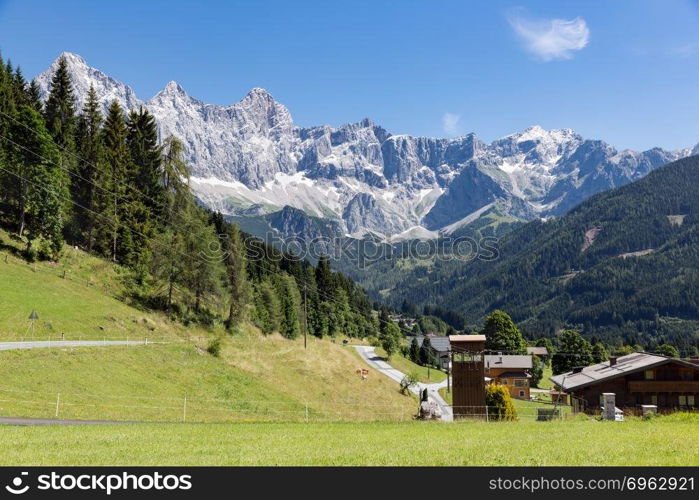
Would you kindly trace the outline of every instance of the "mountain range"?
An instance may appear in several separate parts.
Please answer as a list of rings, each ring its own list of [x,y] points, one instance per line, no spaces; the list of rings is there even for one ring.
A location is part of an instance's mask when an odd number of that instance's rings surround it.
[[[492,310],[501,309],[508,312],[530,336],[553,335],[568,327],[608,342],[645,345],[667,341],[691,354],[699,347],[699,196],[699,156],[691,156],[657,169],[644,178],[619,188],[600,193],[583,202],[564,216],[522,224],[500,237],[497,243],[498,259],[476,259],[470,262],[436,262],[425,268],[414,268],[394,282],[389,299],[396,305],[412,303],[411,310],[417,306],[432,305],[461,314],[467,324],[476,325]],[[386,275],[400,275],[401,261],[389,263],[396,268],[382,269]]]
[[[659,166],[699,152],[699,146],[672,151],[655,148],[642,152],[618,150],[601,140],[585,139],[570,129],[548,130],[535,126],[487,144],[473,134],[455,138],[431,138],[394,135],[368,119],[334,128],[330,126],[300,127],[295,124],[288,109],[262,88],[253,88],[242,100],[229,106],[211,105],[189,96],[177,82],[170,82],[150,100],[142,101],[129,86],[91,67],[77,54],[64,53],[79,107],[93,84],[104,110],[114,98],[128,111],[144,106],[158,119],[161,137],[172,134],[183,141],[192,173],[192,187],[202,203],[231,217],[310,217],[327,221],[336,233],[360,239],[369,235],[391,241],[431,238],[456,232],[493,210],[506,219],[525,221],[563,214],[592,195],[640,179]],[[36,79],[43,97],[47,96],[58,59]],[[284,227],[306,227],[307,223],[288,224]]]

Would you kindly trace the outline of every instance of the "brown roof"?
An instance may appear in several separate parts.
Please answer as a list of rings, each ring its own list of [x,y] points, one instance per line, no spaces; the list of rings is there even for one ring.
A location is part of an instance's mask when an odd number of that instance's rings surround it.
[[[564,390],[569,390],[593,384],[602,380],[613,378],[655,366],[671,362],[693,367],[699,368],[690,362],[658,355],[640,352],[630,354],[618,357],[616,363],[612,366],[609,361],[585,367],[580,372],[570,372],[554,376],[549,379]]]

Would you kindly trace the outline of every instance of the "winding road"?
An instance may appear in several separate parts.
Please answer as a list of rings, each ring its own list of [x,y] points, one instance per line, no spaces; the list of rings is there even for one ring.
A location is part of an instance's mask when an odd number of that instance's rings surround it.
[[[405,374],[394,368],[375,353],[375,348],[371,346],[366,346],[354,345],[355,348],[362,358],[372,367],[398,383],[405,377]],[[419,397],[423,389],[427,388],[429,398],[438,404],[442,412],[442,421],[453,421],[453,416],[452,409],[441,396],[438,390],[447,386],[447,379],[439,383],[429,384],[418,383],[416,386],[411,387],[410,390]]]

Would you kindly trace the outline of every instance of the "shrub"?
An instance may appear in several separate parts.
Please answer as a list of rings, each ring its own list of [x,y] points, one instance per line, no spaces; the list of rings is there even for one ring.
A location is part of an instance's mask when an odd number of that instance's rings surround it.
[[[210,354],[215,357],[219,357],[221,352],[221,339],[218,337],[214,337],[209,343],[206,349],[206,351]]]
[[[408,390],[412,387],[417,384],[418,380],[418,376],[415,372],[411,372],[403,377],[400,383],[400,390],[401,394],[406,394]]]
[[[506,421],[513,421],[518,419],[517,411],[512,402],[508,389],[502,385],[492,384],[486,385],[486,396],[485,401],[488,408],[488,416],[489,420]]]

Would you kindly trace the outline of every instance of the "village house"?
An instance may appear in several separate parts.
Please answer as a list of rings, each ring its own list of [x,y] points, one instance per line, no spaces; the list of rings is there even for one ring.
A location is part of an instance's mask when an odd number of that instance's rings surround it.
[[[534,346],[530,347],[527,347],[527,354],[531,355],[535,355],[542,359],[543,360],[547,359],[549,355],[548,349],[545,347],[541,347]]]
[[[491,383],[499,384],[508,388],[511,396],[515,398],[528,400],[530,397],[530,388],[529,379],[531,378],[529,371],[532,367],[532,359],[531,355],[506,355],[496,354],[496,355],[485,355],[485,376],[490,379]]]
[[[616,405],[621,408],[638,408],[642,405],[656,405],[659,410],[690,409],[699,408],[699,359],[682,360],[648,353],[639,352],[618,357],[610,357],[609,361],[586,367],[577,367],[570,372],[550,377],[558,389],[570,394],[578,410],[597,411],[601,406],[602,393],[615,393]]]
[[[438,365],[443,369],[447,369],[449,367],[450,357],[450,337],[446,336],[442,336],[426,335],[430,340],[430,344],[434,352],[436,360],[438,361]],[[417,336],[416,338],[419,347],[422,347],[425,336]]]

